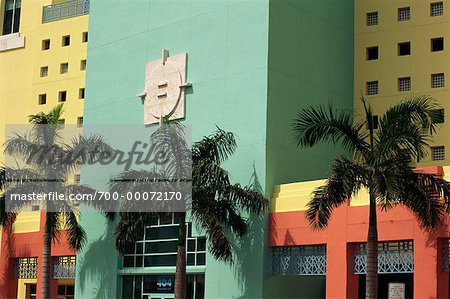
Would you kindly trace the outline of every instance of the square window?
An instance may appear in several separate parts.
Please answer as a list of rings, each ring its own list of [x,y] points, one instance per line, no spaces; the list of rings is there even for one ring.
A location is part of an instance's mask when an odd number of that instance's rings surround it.
[[[63,74],[67,74],[68,72],[68,63],[61,63],[60,66],[60,73]]]
[[[444,10],[443,9],[443,2],[435,2],[430,4],[430,15],[433,16],[438,16],[443,15]]]
[[[371,81],[366,83],[366,94],[369,95],[374,95],[378,94],[378,81]]]
[[[445,87],[445,80],[444,73],[439,73],[437,74],[433,74],[432,73],[431,78],[432,83],[431,81],[432,88],[440,88]]]
[[[403,42],[398,44],[398,54],[399,56],[403,56],[410,55],[411,53],[411,47],[410,42]]]
[[[48,66],[44,66],[40,68],[40,77],[47,77],[48,75]]]
[[[443,109],[437,109],[433,110],[432,118],[432,122],[435,124],[437,124],[444,123],[445,119],[445,110]]]
[[[65,123],[65,119],[60,119],[57,121],[57,125],[58,124],[64,125]]]
[[[40,105],[42,105],[46,104],[46,96],[48,95],[44,94],[40,94],[38,97],[38,104]]]
[[[445,160],[445,146],[437,146],[435,147],[431,147],[431,159],[434,161],[441,160]]]
[[[376,47],[368,47],[366,50],[366,59],[369,60],[377,60],[378,58],[378,46],[374,46]]]
[[[367,26],[379,25],[378,24],[378,12],[369,12],[371,13],[367,13]]]
[[[77,120],[77,126],[80,127],[83,125],[83,117],[78,117]]]
[[[49,50],[50,48],[50,39],[45,39],[47,40],[42,40],[42,50]]]
[[[65,102],[67,98],[67,91],[61,91],[59,92],[59,96],[58,98],[59,102]]]
[[[85,97],[85,88],[80,88],[79,91],[79,99],[84,99]]]
[[[410,19],[410,7],[403,7],[398,9],[398,21],[409,21]]]
[[[80,70],[86,70],[86,60],[84,59],[85,60],[81,60],[80,66]]]
[[[435,38],[431,39],[431,50],[432,52],[443,51],[444,49],[444,38],[442,37],[440,38]]]
[[[402,78],[398,78],[398,88],[399,92],[410,91],[411,89],[411,77],[404,77]]]
[[[82,43],[84,43],[88,42],[88,32],[83,32],[82,35]]]
[[[62,39],[62,47],[69,46],[70,44],[70,35],[65,35],[67,36],[63,36]]]

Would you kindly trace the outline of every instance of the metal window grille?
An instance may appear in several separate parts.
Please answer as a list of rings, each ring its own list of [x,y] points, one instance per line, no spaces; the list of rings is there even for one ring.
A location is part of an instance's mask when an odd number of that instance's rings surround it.
[[[431,77],[432,88],[438,88],[445,87],[445,78],[444,73],[441,73],[437,74],[432,74]]]
[[[409,77],[398,78],[398,88],[400,92],[409,91],[411,90],[411,78]]]
[[[369,95],[374,95],[378,94],[378,81],[371,81],[366,83],[366,94]]]
[[[397,242],[384,242],[378,244],[378,273],[414,273],[414,264],[413,241],[399,241]],[[354,274],[366,274],[367,244],[358,244],[354,247],[353,254],[353,270]]]
[[[41,66],[40,75],[42,77],[47,77],[48,75],[48,67],[46,66],[42,67]]]
[[[445,160],[445,146],[437,146],[435,147],[431,147],[431,157],[433,161],[441,160]]]
[[[379,25],[378,24],[378,12],[370,12],[372,13],[367,13],[367,26]]]
[[[294,246],[273,248],[272,257],[272,267],[273,275],[326,275],[326,245],[319,245],[315,246]]]
[[[60,68],[60,72],[61,74],[65,74],[68,73],[68,63],[61,63]]]
[[[56,279],[75,278],[76,264],[76,256],[60,256],[54,258],[53,273],[53,278]]]
[[[37,278],[38,261],[38,257],[28,257],[26,258],[17,258],[15,261],[14,267],[15,277],[19,278],[20,279],[30,279]]]
[[[61,20],[74,17],[85,15],[89,14],[90,2],[89,0],[71,0],[58,3],[45,6],[43,8],[42,22],[45,23]]]
[[[398,21],[409,21],[410,19],[410,7],[405,7],[403,8],[399,8],[398,11]]]
[[[443,15],[444,10],[443,7],[443,2],[435,2],[430,4],[430,12],[431,16],[438,16]]]

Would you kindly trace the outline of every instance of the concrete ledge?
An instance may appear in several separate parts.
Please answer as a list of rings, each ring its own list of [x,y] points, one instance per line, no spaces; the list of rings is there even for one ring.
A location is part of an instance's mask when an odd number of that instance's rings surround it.
[[[12,34],[11,34],[0,36],[0,52],[19,48],[23,48],[25,45],[25,37],[23,37],[19,36],[19,33],[14,33]]]

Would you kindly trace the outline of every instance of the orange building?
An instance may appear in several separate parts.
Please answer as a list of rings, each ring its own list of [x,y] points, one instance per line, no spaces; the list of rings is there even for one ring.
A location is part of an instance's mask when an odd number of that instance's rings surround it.
[[[294,274],[299,280],[303,276],[320,276],[326,280],[323,287],[327,298],[362,298],[365,293],[364,281],[365,265],[365,243],[367,239],[369,209],[367,192],[362,190],[357,198],[352,198],[345,204],[334,210],[327,229],[315,231],[311,229],[305,217],[306,205],[310,198],[311,191],[316,187],[322,185],[324,180],[278,185],[273,199],[270,216],[270,236],[269,243],[273,251],[273,273],[280,276]],[[395,284],[399,284],[405,289],[405,298],[449,298],[449,272],[450,262],[449,257],[450,219],[446,219],[446,225],[434,232],[427,232],[422,229],[414,215],[403,206],[397,206],[388,211],[378,210],[379,259],[378,263],[379,281],[379,298],[387,298],[389,290]],[[450,167],[438,167],[423,168],[425,171],[441,176],[448,180],[450,176]]]

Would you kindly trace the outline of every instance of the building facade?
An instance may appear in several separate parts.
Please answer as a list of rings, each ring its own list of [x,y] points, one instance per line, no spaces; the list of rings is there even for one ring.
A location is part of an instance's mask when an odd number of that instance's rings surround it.
[[[5,143],[5,124],[28,124],[28,115],[51,111],[57,104],[64,103],[63,123],[72,124],[83,124],[84,93],[87,51],[89,1],[76,0],[66,1],[2,0],[0,4],[0,95],[0,143]],[[31,207],[18,215],[13,227],[3,228],[0,255],[0,298],[40,298],[41,282],[41,265],[43,242],[43,230],[45,222],[45,213],[33,210],[40,207]],[[60,237],[60,242],[55,242],[52,247],[52,269],[51,292],[52,298],[74,298],[75,260],[75,252],[69,249],[65,241],[64,231]],[[4,153],[2,149],[0,161],[4,163]],[[79,178],[75,174],[74,181]]]

